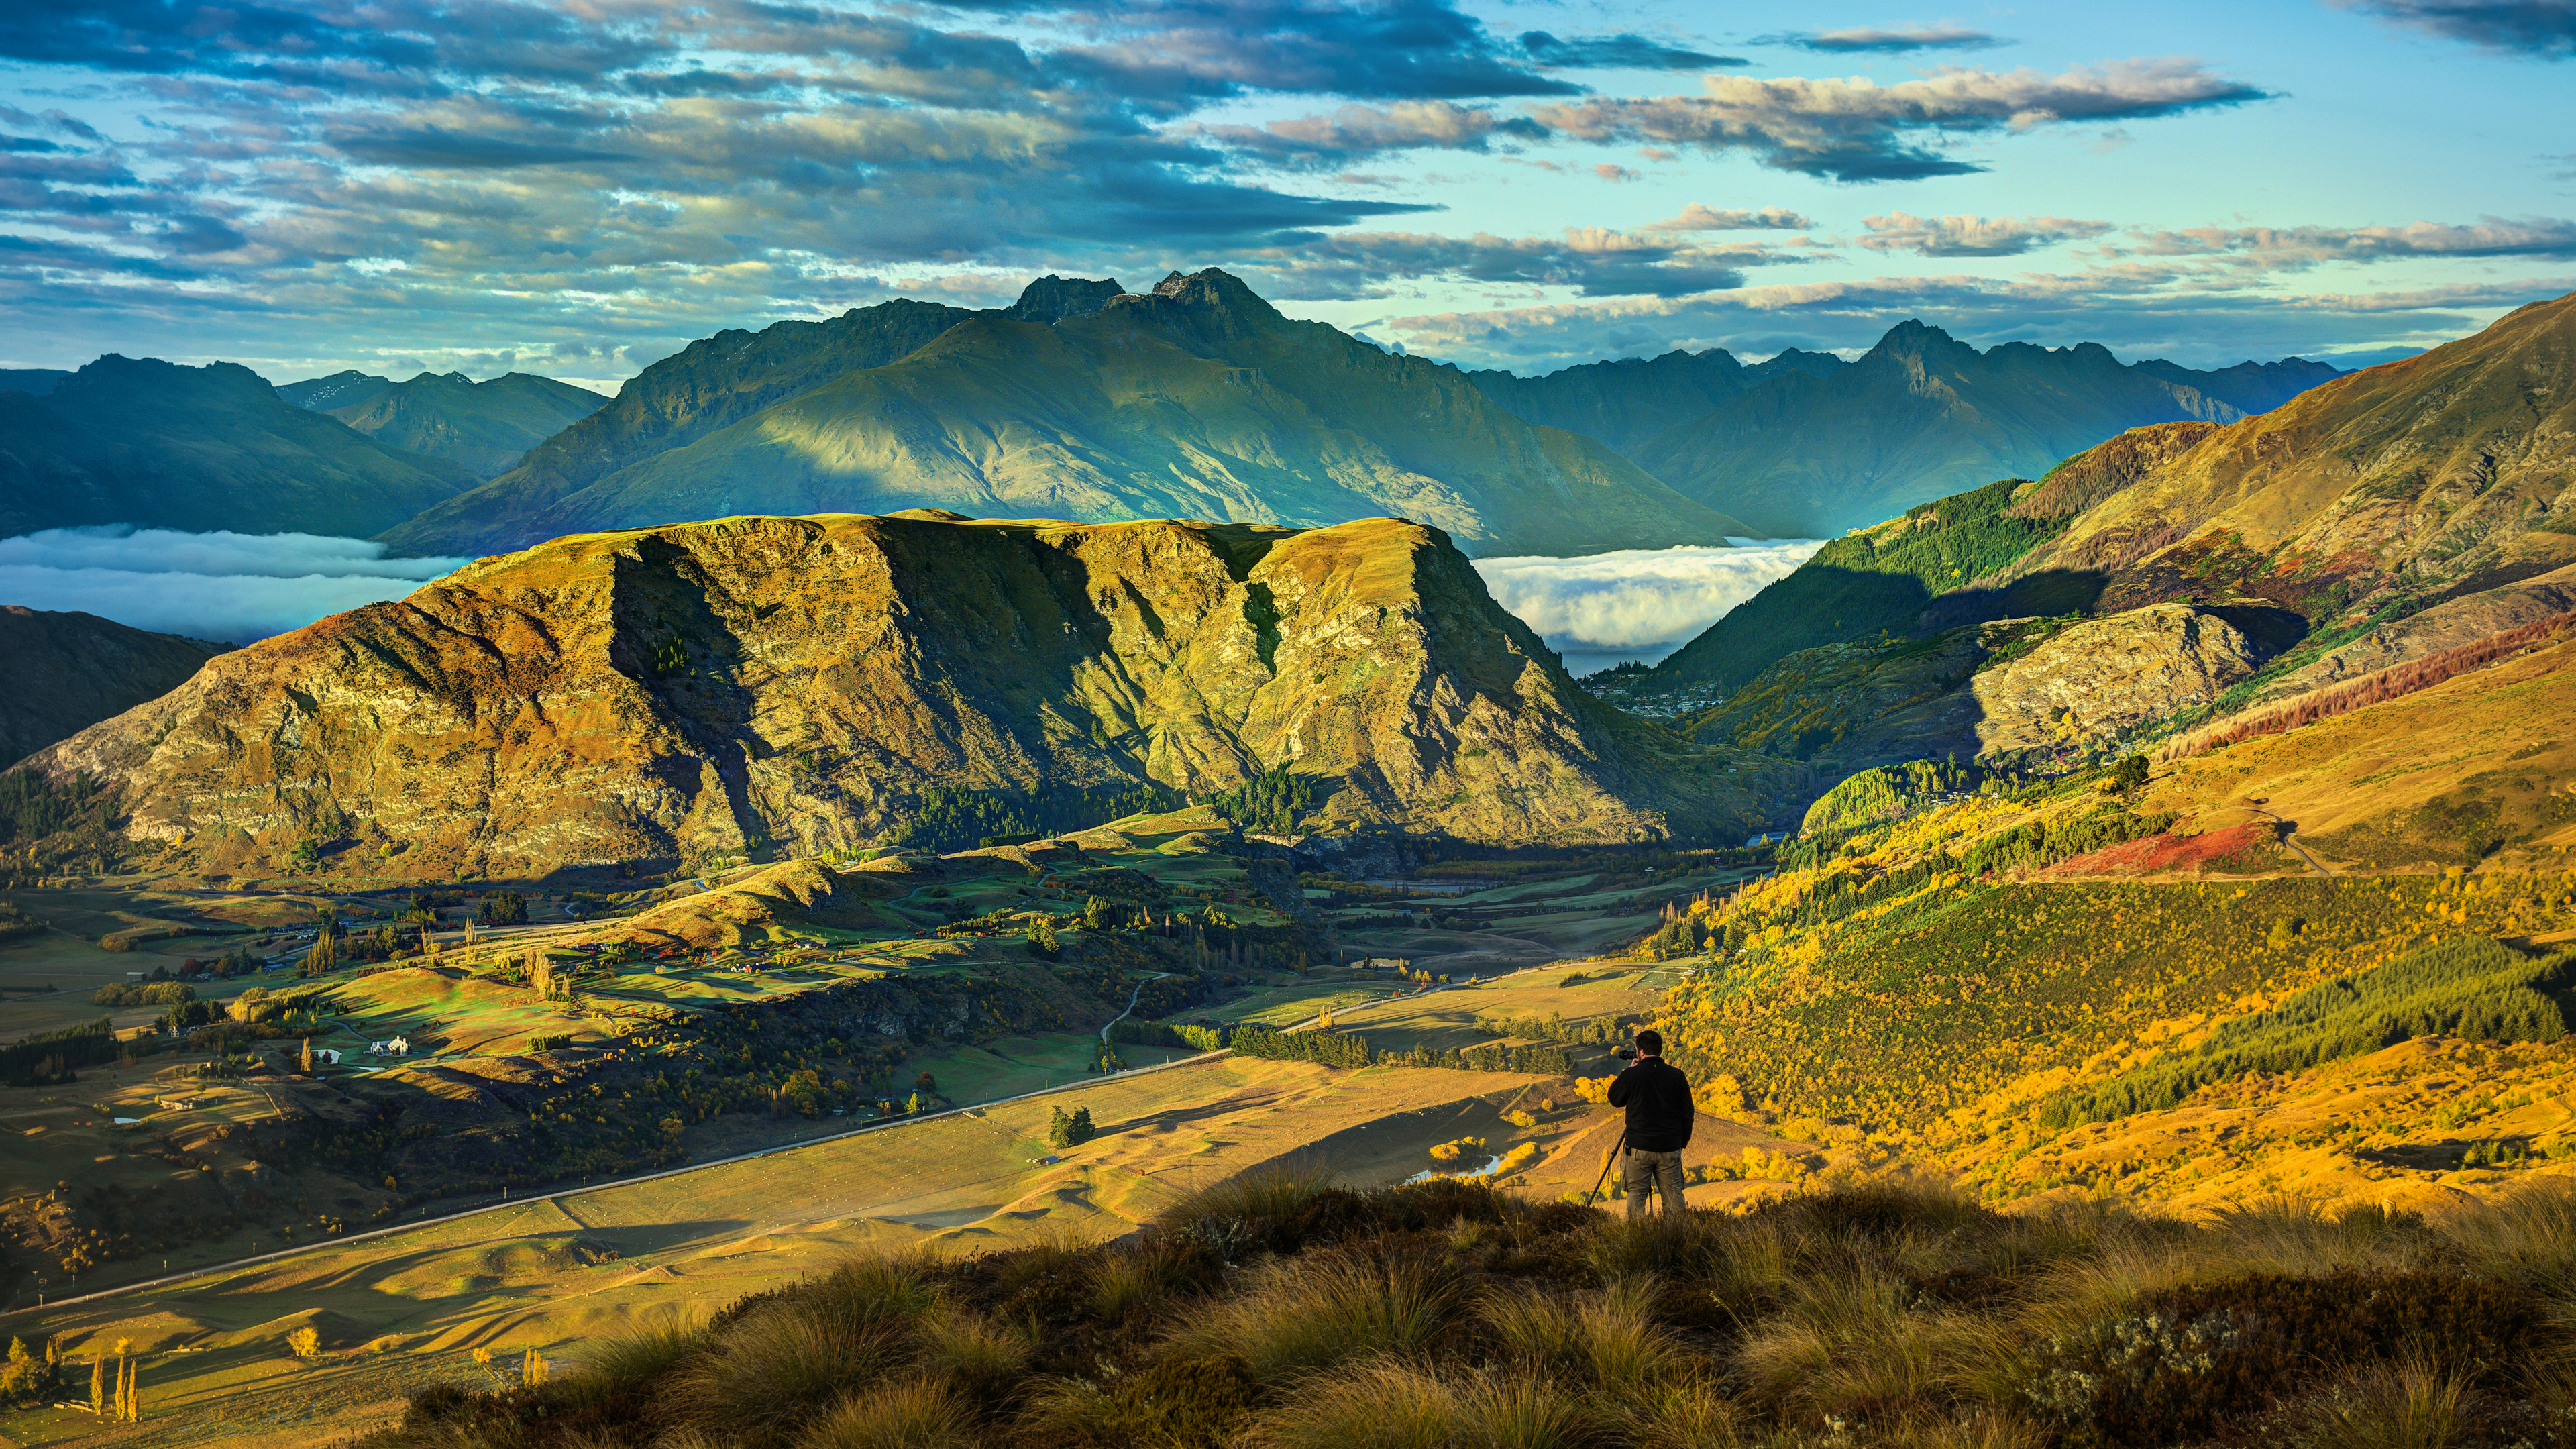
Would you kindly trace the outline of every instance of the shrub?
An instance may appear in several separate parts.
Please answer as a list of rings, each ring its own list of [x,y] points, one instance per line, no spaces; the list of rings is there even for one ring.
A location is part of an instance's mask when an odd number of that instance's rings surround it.
[[[287,1337],[287,1346],[296,1357],[309,1359],[319,1356],[321,1345],[320,1335],[315,1327],[308,1325],[293,1330]]]
[[[1196,1356],[1239,1353],[1255,1375],[1265,1379],[1378,1353],[1403,1354],[1428,1348],[1458,1310],[1461,1289],[1454,1269],[1409,1255],[1377,1256],[1328,1248],[1266,1271],[1260,1286],[1242,1296],[1214,1304],[1183,1327],[1174,1344],[1181,1353]]]
[[[935,1379],[909,1378],[845,1397],[796,1440],[799,1449],[971,1449],[979,1443],[973,1409],[952,1387]]]
[[[2040,1409],[2065,1422],[2087,1424],[2112,1443],[2146,1445],[2213,1436],[2248,1426],[2275,1401],[2289,1397],[2338,1366],[2414,1357],[2474,1382],[2498,1379],[2524,1362],[2547,1321],[2541,1302],[2519,1288],[2419,1271],[2395,1273],[2334,1273],[2311,1279],[2270,1273],[2149,1294],[2116,1316],[2040,1343],[2028,1396]]]

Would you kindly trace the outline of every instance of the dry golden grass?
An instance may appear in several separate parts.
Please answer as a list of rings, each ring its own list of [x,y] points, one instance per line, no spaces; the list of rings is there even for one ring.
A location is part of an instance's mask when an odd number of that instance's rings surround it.
[[[479,1399],[422,1401],[410,1426],[375,1438],[372,1449],[680,1449],[692,1441],[756,1449],[972,1445],[1011,1449],[2028,1449],[2075,1443],[2184,1446],[2219,1439],[2297,1449],[2576,1444],[2576,1285],[2567,1276],[2575,1198],[2546,1184],[2432,1219],[2274,1199],[2198,1224],[2089,1201],[2000,1215],[1938,1184],[1901,1182],[1783,1199],[1748,1213],[1640,1223],[1446,1181],[1361,1195],[1286,1171],[1194,1196],[1134,1242],[1083,1249],[1047,1243],[958,1262],[873,1254],[694,1326],[681,1321],[601,1348],[573,1383]]]

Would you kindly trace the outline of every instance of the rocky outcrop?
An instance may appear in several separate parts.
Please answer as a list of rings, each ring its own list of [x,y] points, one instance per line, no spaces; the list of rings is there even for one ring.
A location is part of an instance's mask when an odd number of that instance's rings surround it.
[[[2017,658],[1976,675],[1970,687],[1976,706],[1975,732],[1981,755],[2009,758],[2110,743],[2184,708],[2211,703],[2229,686],[2251,675],[2262,662],[2258,647],[2233,624],[2218,615],[2179,605],[2159,605],[2072,624]]]
[[[1780,661],[1720,705],[1684,725],[1695,740],[1806,760],[1819,777],[1837,779],[1872,766],[1912,760],[1981,758],[1996,764],[2025,765],[2115,745],[2144,727],[2191,706],[2205,704],[2261,666],[2267,651],[2224,616],[2184,606],[2164,605],[2073,623],[2026,618],[1958,628],[1924,639],[1857,641],[1801,651]]]
[[[1599,841],[1737,831],[1759,816],[1768,778],[1590,700],[1528,629],[1494,605],[1469,562],[1434,528],[1383,518],[1300,532],[1259,525],[981,522],[930,514],[751,518],[571,538],[470,566],[398,602],[364,607],[222,657],[177,691],[51,748],[31,763],[57,777],[87,770],[125,789],[132,831],[202,868],[277,867],[301,845],[360,853],[367,874],[532,876],[587,866],[858,848],[911,817],[934,792],[1130,791],[1145,781],[1201,795],[1230,788],[1277,764],[1312,779],[1320,797],[1305,829],[1376,825],[1489,842]]]

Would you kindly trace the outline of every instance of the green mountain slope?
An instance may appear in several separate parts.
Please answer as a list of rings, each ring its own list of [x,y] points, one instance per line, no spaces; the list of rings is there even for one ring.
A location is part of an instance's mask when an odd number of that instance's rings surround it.
[[[482,477],[494,476],[517,463],[527,450],[610,403],[608,397],[540,375],[513,373],[478,384],[460,373],[423,373],[405,382],[371,386],[384,380],[346,373],[313,382],[339,386],[289,385],[278,390],[293,403],[333,416],[359,432],[406,451],[450,459]],[[298,398],[299,389],[313,400]]]
[[[72,375],[66,371],[55,369],[0,369],[0,391],[16,392],[40,396],[51,391],[59,382]]]
[[[396,450],[357,433],[335,419],[292,407],[251,370],[226,362],[195,368],[109,354],[85,366],[41,397],[0,390],[0,537],[55,527],[122,522],[189,530],[297,531],[363,538],[470,486],[472,478],[454,463]]]
[[[1603,706],[1576,688],[1533,633],[1494,604],[1470,563],[1434,528],[1382,517],[1303,532],[1254,524],[1002,524],[924,513],[901,516],[752,517],[574,537],[472,565],[397,602],[363,607],[224,656],[174,693],[53,747],[34,763],[57,778],[88,771],[124,788],[136,839],[170,842],[201,868],[280,863],[308,841],[408,875],[535,874],[607,863],[858,848],[938,802],[1227,791],[1282,767],[1310,789],[1298,826],[1331,832],[1382,826],[1490,843],[1737,837],[1777,804],[1793,768],[1739,761]]]
[[[1722,349],[1691,353],[1677,349],[1657,357],[1611,359],[1528,378],[1497,370],[1470,371],[1463,374],[1483,392],[1526,421],[1591,436],[1624,454],[1678,423],[1699,417],[1764,380],[1792,371],[1827,377],[1847,365],[1837,356],[1791,349],[1750,368]]]
[[[631,378],[609,404],[531,449],[521,463],[488,484],[387,532],[386,541],[399,548],[424,553],[502,551],[551,536],[531,520],[558,501],[608,475],[701,437],[850,372],[891,363],[923,346],[957,323],[984,315],[1045,324],[1094,310],[1121,291],[1115,280],[1067,279],[1050,275],[1033,281],[1011,308],[983,312],[899,298],[821,322],[781,321],[754,334],[736,328],[700,340]],[[704,515],[662,514],[646,521]]]
[[[2095,343],[2057,350],[2011,342],[1981,353],[1935,328],[1909,321],[1890,331],[1868,355],[1827,377],[1787,372],[1633,447],[1630,456],[1676,489],[1775,534],[1830,535],[1999,477],[2036,476],[2061,459],[2136,425],[2190,418],[2232,423],[2335,375],[2331,367],[2299,360],[2202,374],[2157,361],[2127,367]]]
[[[0,607],[0,668],[12,685],[0,701],[0,755],[13,762],[178,687],[228,645],[139,630],[85,613],[36,611],[15,605]]]
[[[536,508],[509,497],[516,473],[393,536],[412,547],[479,548],[504,533],[533,538],[668,519],[732,514],[947,508],[973,516],[1056,517],[1085,521],[1174,516],[1318,525],[1389,512],[1442,528],[1476,553],[1568,553],[1721,541],[1746,525],[1684,499],[1594,440],[1529,424],[1498,406],[1451,368],[1385,353],[1323,324],[1289,321],[1230,275],[1211,270],[1052,324],[987,317],[961,322],[900,362],[854,372]]]

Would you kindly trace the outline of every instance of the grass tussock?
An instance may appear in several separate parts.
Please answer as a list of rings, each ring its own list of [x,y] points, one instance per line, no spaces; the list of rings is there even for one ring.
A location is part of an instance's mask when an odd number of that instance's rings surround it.
[[[2054,1449],[2226,1445],[2576,1449],[2576,1191],[2551,1180],[2434,1218],[2265,1200],[2193,1225],[2098,1201],[2002,1215],[1938,1184],[1895,1183],[1785,1197],[1749,1213],[1635,1223],[1575,1206],[1528,1204],[1483,1185],[1441,1182],[1362,1193],[1289,1171],[1200,1192],[1126,1243],[1090,1247],[1060,1242],[950,1261],[880,1256],[734,1304],[702,1327],[674,1320],[596,1347],[565,1381],[493,1394],[429,1390],[373,1449],[697,1449],[946,1449]]]

